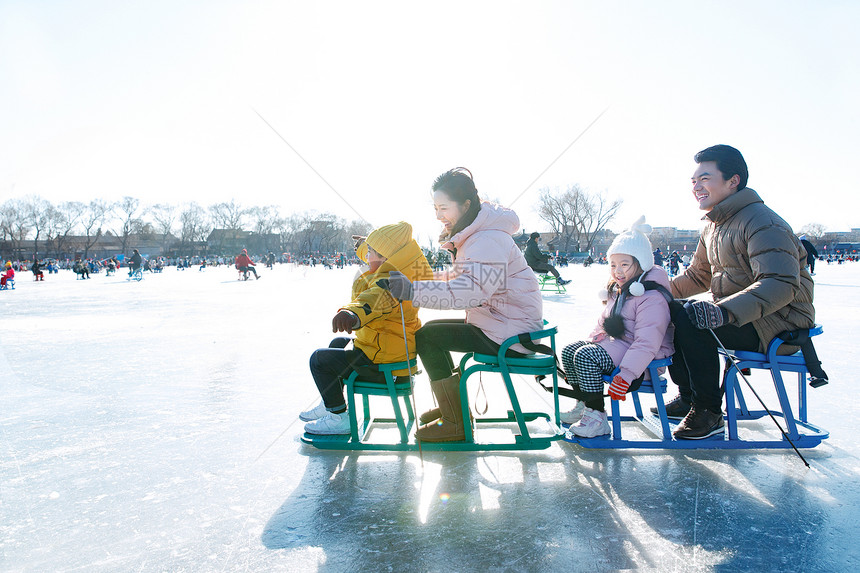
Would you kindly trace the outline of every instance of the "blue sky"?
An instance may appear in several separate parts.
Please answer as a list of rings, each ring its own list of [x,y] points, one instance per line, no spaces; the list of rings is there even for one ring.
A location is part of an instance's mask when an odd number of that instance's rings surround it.
[[[533,209],[539,189],[577,184],[625,201],[613,228],[619,230],[643,214],[654,225],[698,228],[700,215],[689,191],[695,151],[716,143],[732,144],[742,150],[750,166],[750,185],[795,228],[818,222],[835,231],[860,226],[859,203],[852,179],[860,121],[860,42],[854,28],[860,17],[860,2],[232,2],[228,1],[42,2],[0,1],[0,199],[37,194],[54,201],[136,196],[148,203],[195,201],[203,205],[234,199],[246,205],[281,204],[283,212],[317,209],[380,225],[405,218],[426,237],[438,234],[428,190],[435,175],[460,164],[473,170],[480,193],[517,209],[526,230],[546,230]],[[257,112],[279,131],[301,158],[260,119]],[[579,135],[579,140],[553,164],[557,156]]]

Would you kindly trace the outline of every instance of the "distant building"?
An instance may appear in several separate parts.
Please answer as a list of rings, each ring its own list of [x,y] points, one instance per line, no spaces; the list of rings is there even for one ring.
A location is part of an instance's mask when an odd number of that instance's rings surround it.
[[[136,247],[144,257],[161,256],[169,246],[176,242],[177,238],[171,234],[165,235],[128,235],[126,242],[126,248],[124,253],[122,237],[114,235],[109,232],[95,237],[87,237],[83,235],[69,235],[65,237],[37,241],[27,240],[18,242],[6,241],[0,242],[0,252],[4,258],[30,260],[36,252],[40,258],[49,258],[61,260],[72,260],[88,258],[101,260],[119,255],[129,254]]]
[[[818,238],[812,237],[807,237],[816,248],[821,256],[831,254],[853,254],[860,253],[860,228],[851,228],[851,231],[833,232],[826,232],[823,236]]]
[[[673,227],[653,227],[652,232],[648,237],[651,242],[654,249],[659,248],[666,254],[676,251],[682,253],[685,251],[691,254],[696,251],[700,235],[700,230],[684,230]]]
[[[233,229],[213,229],[208,236],[206,240],[207,248],[209,254],[220,255],[234,255],[248,248],[251,232]]]
[[[213,229],[206,240],[207,254],[218,255],[236,255],[246,248],[250,254],[261,254],[269,252],[281,252],[281,234],[260,234],[247,231],[231,229]]]

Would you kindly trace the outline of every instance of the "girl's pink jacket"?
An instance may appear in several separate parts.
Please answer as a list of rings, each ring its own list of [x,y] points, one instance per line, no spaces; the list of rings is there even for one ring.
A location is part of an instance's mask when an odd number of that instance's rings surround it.
[[[673,338],[674,327],[671,323],[668,303],[662,294],[652,289],[637,297],[628,295],[621,311],[626,333],[620,338],[614,338],[607,335],[602,326],[603,321],[610,313],[618,293],[611,295],[596,327],[591,334],[589,340],[603,347],[611,356],[614,364],[620,368],[620,374],[625,381],[630,382],[641,376],[652,360],[668,357],[674,354]],[[655,266],[646,273],[642,280],[656,282],[669,289],[669,280],[666,272],[663,268]]]

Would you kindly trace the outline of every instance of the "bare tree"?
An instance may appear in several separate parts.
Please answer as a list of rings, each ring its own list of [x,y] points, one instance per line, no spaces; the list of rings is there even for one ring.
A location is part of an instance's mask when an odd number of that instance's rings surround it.
[[[362,220],[354,220],[345,226],[345,238],[350,249],[352,248],[352,241],[351,237],[355,235],[366,237],[373,229],[372,225],[366,221]]]
[[[89,255],[89,250],[98,240],[103,235],[102,226],[105,222],[112,205],[101,199],[94,199],[85,208],[81,216],[81,226],[85,232],[84,255],[85,260]]]
[[[71,201],[61,203],[54,208],[52,220],[49,225],[53,243],[54,253],[57,258],[60,258],[68,241],[68,238],[79,223],[86,208],[84,204],[80,202]]]
[[[810,223],[800,228],[799,232],[806,235],[812,241],[817,241],[821,240],[824,236],[826,232],[826,228],[824,225],[817,223]]]
[[[260,246],[268,251],[274,248],[280,248],[280,245],[275,245],[272,236],[278,228],[283,226],[278,207],[273,205],[261,207],[257,206],[247,209],[246,212],[252,221],[252,230],[263,242]]]
[[[286,224],[287,232],[283,234],[286,239],[285,248],[296,253],[309,253],[312,249],[313,241],[311,236],[310,225],[312,218],[310,213],[306,212],[301,214],[293,214],[287,219]]]
[[[140,205],[140,200],[130,196],[125,196],[111,207],[111,211],[114,215],[114,220],[116,224],[114,234],[120,238],[121,242],[121,252],[125,253],[128,249],[130,235],[140,234],[143,228],[144,224],[139,215]]]
[[[578,239],[582,251],[590,251],[598,234],[602,232],[615,216],[623,203],[622,199],[615,199],[611,200],[607,198],[605,192],[589,196],[585,202],[585,210],[580,218],[580,228],[582,231]]]
[[[538,207],[538,214],[545,221],[549,223],[553,231],[559,235],[563,251],[569,251],[573,242],[578,251],[589,251],[598,235],[615,216],[623,202],[619,199],[609,200],[604,193],[591,194],[576,184],[572,184],[563,192],[558,191],[552,192],[547,188],[541,190]]]
[[[241,230],[243,226],[243,221],[248,211],[235,202],[234,198],[228,203],[220,203],[209,206],[209,214],[215,228],[235,230]]]
[[[347,227],[339,217],[329,213],[306,212],[300,215],[292,215],[285,223],[284,243],[285,247],[294,252],[308,254],[318,252],[332,252],[346,250],[346,245],[351,246],[350,231],[353,227]],[[359,230],[367,230],[363,228]]]
[[[54,207],[50,202],[38,196],[31,196],[22,200],[21,205],[25,219],[29,228],[34,235],[33,254],[34,260],[38,259],[38,249],[39,241],[46,232],[53,214]]]
[[[167,204],[157,204],[152,207],[152,215],[155,225],[155,229],[162,237],[162,250],[165,251],[168,247],[167,243],[170,237],[173,232],[174,224],[177,220],[178,212],[174,206]]]
[[[343,223],[337,216],[330,214],[322,214],[313,221],[312,227],[319,240],[317,250],[321,252],[331,253],[342,249],[343,245],[342,240],[345,235],[345,228]]]
[[[551,230],[559,237],[562,251],[568,252],[570,244],[573,238],[573,232],[576,226],[575,202],[578,196],[569,189],[563,193],[556,189],[554,193],[547,188],[543,188],[540,192],[539,198],[538,211],[539,216],[550,225]]]
[[[23,202],[19,199],[10,199],[4,203],[0,209],[0,231],[2,232],[4,239],[9,241],[13,254],[20,256],[21,241],[24,241],[30,232],[27,217],[24,215],[25,209]]]
[[[260,235],[267,234],[271,234],[278,225],[278,221],[280,218],[278,207],[273,205],[261,207],[257,206],[247,209],[246,213],[252,222],[252,231]]]
[[[354,243],[353,236],[368,236],[373,229],[372,225],[366,221],[360,219],[356,219],[349,222],[342,227],[341,237],[339,239],[339,246],[334,250],[347,253],[349,255],[354,252]]]
[[[291,246],[293,242],[294,235],[298,227],[296,223],[297,215],[289,215],[291,216],[279,218],[274,229],[279,234],[280,238],[279,252],[282,252],[292,250]]]
[[[210,229],[210,226],[206,218],[206,214],[203,208],[195,202],[187,203],[179,215],[180,231],[180,249],[184,251],[191,247],[193,248],[194,243],[204,240]]]

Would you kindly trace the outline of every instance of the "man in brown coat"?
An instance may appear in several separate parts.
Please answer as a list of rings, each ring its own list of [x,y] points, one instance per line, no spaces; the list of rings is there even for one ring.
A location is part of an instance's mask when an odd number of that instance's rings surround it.
[[[748,171],[745,160],[738,150],[726,145],[715,145],[696,154],[697,168],[692,177],[693,193],[706,222],[690,267],[671,281],[672,295],[679,299],[710,291],[714,301],[681,301],[673,305],[672,319],[675,325],[675,354],[670,373],[681,394],[666,406],[669,417],[684,418],[673,434],[678,439],[701,439],[723,432],[722,399],[717,342],[707,329],[712,329],[727,348],[763,352],[770,341],[780,332],[812,327],[814,323],[813,282],[806,266],[806,252],[789,225],[766,205],[755,191],[747,187]]]

